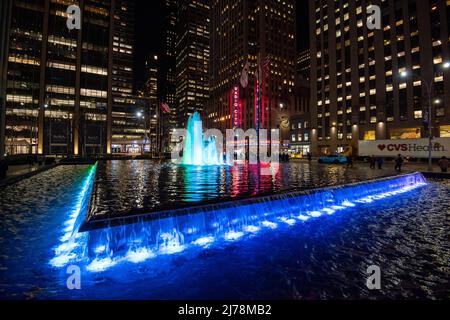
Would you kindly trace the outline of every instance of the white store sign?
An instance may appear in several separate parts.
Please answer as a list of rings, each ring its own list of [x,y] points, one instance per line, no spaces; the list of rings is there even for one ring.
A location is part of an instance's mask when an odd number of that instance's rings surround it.
[[[425,138],[426,139],[412,139],[390,140],[359,141],[359,151],[358,149],[359,156],[372,156],[394,157],[400,154],[403,156],[417,158],[428,158],[429,150],[429,140]],[[432,158],[439,158],[443,156],[450,157],[450,138],[434,138],[432,142]]]

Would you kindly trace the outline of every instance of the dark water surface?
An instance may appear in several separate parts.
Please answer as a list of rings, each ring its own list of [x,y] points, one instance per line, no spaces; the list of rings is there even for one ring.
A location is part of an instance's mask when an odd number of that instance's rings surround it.
[[[395,298],[414,299],[427,298],[450,299],[449,278],[450,245],[448,238],[450,231],[450,181],[430,181],[427,186],[395,197],[363,205],[329,216],[325,216],[291,226],[283,225],[274,230],[267,229],[255,235],[246,235],[238,241],[222,241],[208,248],[190,249],[175,254],[158,256],[141,263],[124,263],[102,272],[90,272],[82,267],[81,290],[68,290],[66,286],[66,270],[52,267],[48,262],[52,259],[68,214],[74,207],[89,167],[59,167],[0,190],[0,298],[19,299],[206,299],[300,299]],[[322,167],[319,174],[302,162],[290,175],[298,176],[299,183],[308,181],[313,186],[364,179],[373,172],[366,170],[347,171],[339,166]],[[369,291],[365,285],[367,275],[366,270],[369,265],[379,265],[382,273],[382,291]],[[144,184],[132,186],[127,190],[140,190]],[[146,164],[139,161],[131,164],[138,167]],[[125,163],[106,163],[120,167]],[[176,185],[165,181],[161,185]],[[118,188],[126,195],[125,189]]]
[[[298,161],[280,165],[279,170],[272,170],[272,175],[262,175],[257,165],[215,166],[182,166],[146,160],[132,160],[128,161],[111,161],[98,163],[96,185],[94,189],[94,207],[93,214],[95,218],[113,217],[140,212],[146,213],[169,208],[190,206],[204,202],[230,200],[251,197],[264,194],[280,193],[284,191],[336,185],[360,181],[394,174],[394,170],[370,170],[366,165],[362,165],[358,168],[348,168],[338,165],[321,165]]]

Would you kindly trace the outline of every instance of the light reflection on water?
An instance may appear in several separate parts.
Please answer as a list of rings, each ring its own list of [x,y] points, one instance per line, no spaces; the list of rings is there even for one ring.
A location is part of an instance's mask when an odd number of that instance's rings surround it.
[[[158,299],[292,299],[363,298],[448,298],[450,294],[448,286],[450,251],[448,236],[450,229],[448,217],[450,182],[432,182],[426,187],[408,194],[391,197],[386,200],[357,204],[345,201],[339,206],[329,208],[347,213],[330,216],[326,213],[318,219],[313,219],[311,213],[297,215],[298,223],[290,227],[288,216],[276,221],[265,220],[260,223],[269,231],[256,230],[259,226],[250,223],[243,231],[248,235],[228,234],[228,241],[212,246],[217,239],[212,236],[198,238],[193,245],[197,245],[199,250],[186,250],[179,253],[161,255],[137,244],[125,254],[128,262],[108,269],[115,262],[110,258],[99,260],[89,266],[91,270],[82,273],[82,291],[68,291],[65,285],[66,270],[52,269],[48,263],[54,256],[65,221],[76,204],[74,196],[79,193],[87,173],[87,167],[59,167],[0,191],[0,214],[2,221],[0,225],[0,298],[22,299],[26,298],[137,299],[143,298]],[[383,290],[375,293],[367,290],[364,280],[367,265],[380,264],[383,274]],[[108,248],[101,246],[92,249],[99,255]],[[167,240],[177,236],[165,235]],[[191,229],[187,234],[197,232]],[[359,173],[352,173],[357,178]]]
[[[175,206],[185,206],[208,201],[243,198],[264,194],[280,193],[288,190],[327,186],[353,182],[393,174],[393,170],[368,170],[364,167],[351,169],[335,165],[326,166],[301,162],[293,162],[280,165],[279,170],[270,175],[261,175],[261,170],[255,165],[217,166],[185,166],[146,160],[133,160],[129,161],[109,161],[105,163],[99,163],[97,173],[97,187],[94,194],[95,204],[95,216],[99,218],[107,214],[111,216],[132,213],[134,209],[143,212],[155,211],[159,208],[171,208]]]
[[[305,194],[292,194],[277,195],[270,198],[256,199],[250,203],[238,203],[234,206],[222,207],[218,206],[197,208],[180,215],[148,221],[136,220],[135,223],[103,228],[76,234],[72,234],[72,229],[68,230],[73,236],[66,243],[77,243],[76,247],[68,247],[66,251],[55,250],[57,256],[49,262],[53,267],[63,267],[70,262],[87,265],[86,270],[93,272],[101,272],[125,261],[136,263],[158,255],[177,254],[189,248],[190,244],[196,245],[200,239],[211,237],[219,241],[237,241],[246,235],[258,233],[262,227],[276,229],[278,221],[292,227],[299,221],[306,221],[303,216],[314,218],[333,214],[338,210],[345,210],[349,206],[341,206],[344,202],[350,205],[354,203],[366,204],[411,192],[427,185],[421,173],[416,173],[372,182],[317,191]],[[82,210],[77,210],[69,216],[70,221],[76,214],[83,215],[86,211],[87,195],[86,191],[92,188],[94,166],[85,181],[81,190],[78,208],[86,208]],[[300,213],[304,213],[300,218],[296,215]]]

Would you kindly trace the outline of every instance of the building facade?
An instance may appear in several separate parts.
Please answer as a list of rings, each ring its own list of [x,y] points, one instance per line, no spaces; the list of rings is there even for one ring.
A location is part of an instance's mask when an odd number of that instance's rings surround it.
[[[112,85],[111,89],[112,103],[112,153],[135,153],[140,149],[136,147],[137,142],[140,144],[146,133],[141,120],[136,115],[138,111],[138,106],[134,97],[133,78],[134,74],[133,69],[134,43],[134,22],[135,6],[133,1],[127,0],[115,0],[114,7],[112,54]]]
[[[7,74],[7,68],[9,40],[10,20],[11,16],[12,0],[5,0],[0,3],[0,160],[4,158],[5,154],[5,115],[6,96]]]
[[[178,126],[177,102],[176,95],[176,48],[178,27],[179,0],[165,0],[164,27],[163,51],[161,69],[160,94],[164,102],[168,104],[171,109],[169,121],[170,129],[177,128]]]
[[[310,88],[309,81],[302,77],[306,75],[303,70],[298,70],[295,88],[294,89],[294,103],[291,109],[289,124],[290,122],[290,138],[289,153],[294,157],[306,157],[311,151],[311,123],[310,100]]]
[[[112,153],[113,133],[118,131],[122,137],[128,129],[117,129],[117,127],[134,127],[125,120],[130,113],[128,107],[134,104],[125,97],[131,94],[129,82],[132,76],[131,62],[133,50],[131,36],[133,13],[133,5],[124,0],[85,0],[75,1],[39,0],[21,1],[13,1],[8,59],[6,98],[5,149],[8,154],[59,154],[80,155]],[[81,29],[69,29],[66,22],[70,16],[66,13],[68,6],[73,4],[79,6],[81,13]]]
[[[210,20],[209,16],[210,12],[210,1],[206,0],[188,1],[179,1],[176,49],[176,93],[178,121],[179,127],[186,127],[188,117],[196,111],[203,112],[209,97],[209,74],[208,74],[210,51],[209,46]]]
[[[310,69],[311,71],[310,64],[310,59],[311,61],[310,54],[310,50],[308,49],[299,53],[297,59],[297,76],[301,79],[303,79],[309,81],[310,77]]]
[[[355,154],[359,140],[418,138],[428,136],[422,122],[428,118],[428,101],[432,100],[433,108],[431,116],[434,136],[449,136],[450,122],[450,75],[444,69],[445,62],[449,61],[450,3],[444,0],[338,0],[310,0],[311,42],[311,108],[313,120],[312,145],[314,154],[325,154],[342,151],[346,146],[352,146]],[[377,5],[381,10],[381,29],[372,29],[367,26],[368,17],[367,7],[372,4]],[[432,83],[433,88],[430,99],[426,88]],[[401,73],[408,76],[402,78]]]
[[[148,140],[148,146],[145,151],[155,155],[160,151],[161,145],[161,113],[159,107],[159,95],[158,80],[160,64],[159,63],[159,56],[156,54],[150,54],[146,62],[146,82],[145,82],[143,95],[146,99],[142,101],[142,109],[139,110],[139,115],[142,117],[146,127]]]
[[[247,0],[230,1],[222,0],[215,0],[211,2],[210,75],[210,98],[205,115],[210,127],[216,127],[222,129],[237,127],[246,128],[255,128],[257,120],[256,105],[256,83],[255,74],[260,61],[268,62],[268,76],[263,79],[261,96],[262,102],[261,114],[257,117],[261,128],[281,128],[282,140],[289,140],[290,130],[289,117],[290,111],[293,106],[293,94],[295,83],[296,57],[296,26],[295,1]],[[247,63],[249,68],[248,85],[244,88],[240,83],[241,72]]]
[[[289,152],[291,156],[296,158],[301,157],[306,157],[311,151],[311,123],[310,100],[310,85],[309,81],[310,77],[310,58],[309,49],[303,51],[298,54],[297,61],[296,76],[294,92],[294,103],[291,109],[290,121],[290,143]]]

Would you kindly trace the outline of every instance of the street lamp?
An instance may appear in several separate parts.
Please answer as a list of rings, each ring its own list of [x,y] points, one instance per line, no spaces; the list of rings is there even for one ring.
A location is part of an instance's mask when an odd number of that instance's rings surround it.
[[[425,120],[428,122],[428,137],[429,141],[428,152],[428,171],[433,172],[432,161],[432,143],[433,137],[432,133],[433,128],[432,123],[432,109],[433,103],[432,99],[433,99],[432,95],[434,80],[440,72],[438,71],[433,74],[431,81],[427,81],[425,78],[420,75],[406,71],[402,71],[399,75],[403,78],[406,78],[410,76],[415,77],[421,80],[425,85],[427,91],[428,101],[428,119]],[[446,70],[450,69],[450,62],[444,62],[442,65],[442,70]]]
[[[406,71],[402,71],[401,73],[400,71],[400,76],[403,78],[405,78],[409,76],[409,73]]]
[[[142,111],[138,111],[136,112],[136,116],[138,119],[142,119],[144,125],[144,129],[146,127],[145,116],[144,116]],[[144,150],[146,138],[145,139],[142,143],[141,152],[142,155],[144,152]]]

